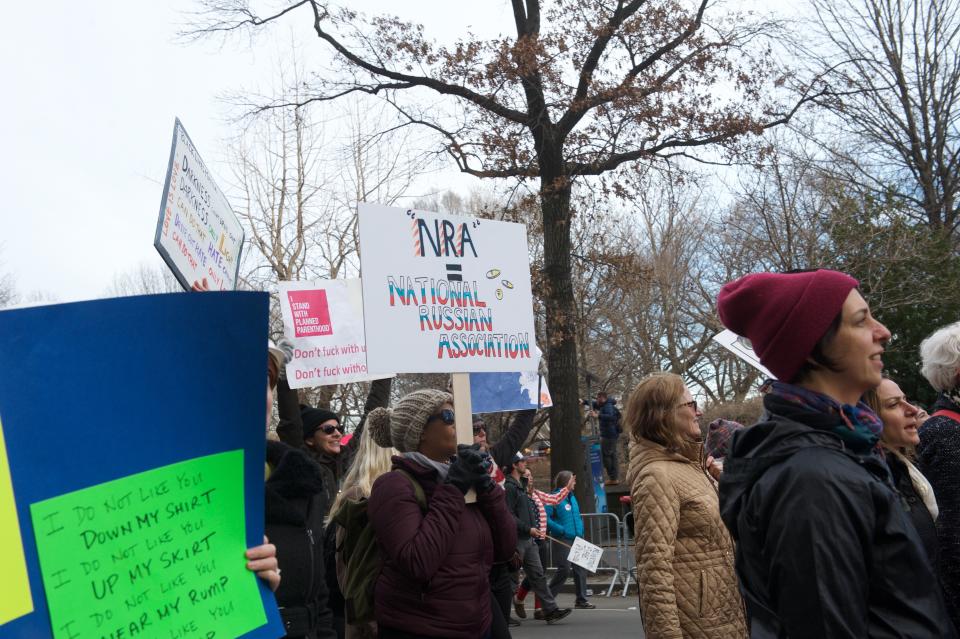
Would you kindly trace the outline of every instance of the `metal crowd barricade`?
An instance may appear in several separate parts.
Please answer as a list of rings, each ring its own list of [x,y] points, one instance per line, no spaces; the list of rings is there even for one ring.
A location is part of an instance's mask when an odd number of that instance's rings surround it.
[[[623,589],[620,597],[626,597],[631,581],[637,583],[638,587],[634,547],[635,545],[635,532],[630,532],[634,525],[634,513],[632,511],[625,513],[621,526],[622,526],[621,537],[623,540],[623,561],[622,565],[623,575]]]
[[[584,527],[584,539],[589,542],[602,548],[603,552],[597,572],[611,572],[611,579],[606,594],[607,598],[611,596],[616,585],[622,581],[624,552],[621,521],[617,515],[612,513],[589,513],[581,515]]]
[[[581,515],[584,527],[584,540],[600,547],[603,551],[597,572],[610,573],[610,581],[604,596],[610,597],[618,586],[622,585],[622,596],[626,596],[631,576],[635,579],[635,569],[632,565],[633,561],[632,541],[626,521],[621,522],[620,518],[614,513],[587,513]],[[557,563],[554,553],[567,553],[568,549],[553,543],[548,543],[546,551],[547,561],[543,571],[556,571]],[[631,512],[624,517],[633,517]]]

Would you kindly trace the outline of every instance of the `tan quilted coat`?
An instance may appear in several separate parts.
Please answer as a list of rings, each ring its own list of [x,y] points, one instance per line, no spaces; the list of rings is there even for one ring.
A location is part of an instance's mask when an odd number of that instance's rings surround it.
[[[734,566],[734,550],[732,541],[720,517],[718,495],[715,482],[702,469],[699,462],[701,445],[692,443],[681,454],[667,451],[665,447],[641,438],[630,445],[629,477],[635,520],[637,579],[640,591],[640,605],[646,637],[650,639],[743,639],[747,634]]]

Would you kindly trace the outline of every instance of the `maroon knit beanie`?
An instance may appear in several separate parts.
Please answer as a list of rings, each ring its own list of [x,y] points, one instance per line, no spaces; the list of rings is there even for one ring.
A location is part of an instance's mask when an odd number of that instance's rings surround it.
[[[725,284],[718,295],[717,306],[721,322],[733,332],[748,339],[762,364],[782,381],[790,382],[804,363],[841,309],[850,291],[859,285],[857,280],[845,274],[829,270],[818,270],[800,273],[755,273]]]
[[[728,455],[730,439],[735,431],[744,428],[743,424],[730,420],[721,419],[715,420],[708,425],[707,434],[704,446],[706,454],[713,457],[718,460],[725,458]]]

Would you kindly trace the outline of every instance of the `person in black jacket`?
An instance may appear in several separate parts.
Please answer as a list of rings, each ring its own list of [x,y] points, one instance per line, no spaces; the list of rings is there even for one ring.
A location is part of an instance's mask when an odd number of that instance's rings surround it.
[[[917,449],[917,464],[922,473],[928,478],[934,490],[939,508],[937,524],[939,558],[938,569],[945,593],[949,613],[956,627],[960,628],[960,321],[938,329],[921,343],[922,374],[940,395],[930,410],[931,416],[919,429],[920,444]]]
[[[327,509],[331,506],[337,494],[358,446],[367,415],[376,407],[387,407],[392,382],[390,378],[373,381],[365,403],[363,415],[349,443],[344,446],[339,443],[344,431],[336,412],[300,404],[296,390],[290,389],[286,379],[281,377],[277,389],[277,396],[279,419],[277,434],[281,441],[291,446],[308,452],[322,468]]]
[[[532,589],[540,599],[545,620],[551,624],[569,615],[572,610],[559,608],[547,584],[535,539],[544,538],[539,528],[539,515],[537,507],[527,492],[526,479],[523,474],[526,469],[523,454],[517,453],[512,463],[504,468],[507,474],[505,485],[507,507],[516,522],[517,530],[517,551],[520,556],[525,573],[530,582]]]
[[[881,419],[883,423],[881,442],[894,485],[900,495],[901,503],[916,528],[932,566],[936,569],[938,557],[936,522],[939,510],[932,486],[911,461],[915,448],[920,440],[918,432],[918,408],[910,403],[899,387],[893,380],[885,378],[878,386],[865,394],[863,400]]]
[[[758,273],[724,285],[718,297],[718,312],[723,325],[750,341],[762,364],[778,378],[764,397],[765,421],[735,433],[720,481],[721,515],[736,542],[736,567],[751,624],[752,638],[821,639],[839,637],[894,637],[917,639],[955,637],[939,587],[917,533],[901,505],[888,470],[877,449],[882,423],[859,398],[882,380],[882,353],[891,333],[872,316],[855,279],[835,271],[821,270],[791,274]]]
[[[498,484],[502,484],[506,477],[501,468],[508,466],[527,438],[532,427],[536,411],[531,409],[516,413],[504,435],[493,445],[488,439],[487,426],[480,415],[473,415],[473,429],[474,443],[489,454],[494,463],[490,473]],[[495,603],[492,639],[504,639],[510,636],[507,624],[516,625],[520,623],[510,618],[510,608],[514,590],[508,562],[497,562],[492,566],[490,575],[491,591]]]
[[[278,549],[278,559],[283,578],[275,594],[288,638],[321,639],[333,639],[337,636],[332,627],[333,615],[329,607],[323,544],[324,516],[327,508],[321,469],[306,453],[276,441],[267,441],[267,461],[271,471],[265,485],[265,502],[266,534]]]

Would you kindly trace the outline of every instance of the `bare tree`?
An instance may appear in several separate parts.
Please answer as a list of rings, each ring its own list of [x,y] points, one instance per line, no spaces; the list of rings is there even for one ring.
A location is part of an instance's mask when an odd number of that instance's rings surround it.
[[[960,5],[954,0],[813,0],[818,26],[828,44],[809,51],[822,70],[829,89],[820,103],[833,111],[840,120],[840,131],[848,137],[842,148],[830,141],[824,148],[843,159],[836,167],[845,178],[872,189],[876,197],[884,197],[890,190],[916,210],[916,219],[955,234],[960,223],[958,200],[960,182]]]
[[[438,46],[425,37],[421,26],[385,16],[364,17],[351,8],[309,0],[291,1],[262,15],[245,0],[208,0],[194,35],[256,29],[304,9],[318,37],[345,70],[343,75],[320,78],[311,87],[310,101],[331,100],[358,93],[383,95],[409,123],[428,128],[442,140],[443,148],[461,171],[478,177],[535,180],[542,226],[550,385],[557,399],[551,417],[555,441],[552,457],[553,468],[580,468],[576,307],[572,277],[571,204],[574,181],[605,175],[607,187],[616,192],[624,187],[615,177],[638,162],[691,155],[700,147],[717,146],[731,152],[769,126],[787,121],[793,111],[765,99],[766,91],[778,78],[762,38],[772,25],[751,22],[743,16],[719,16],[708,22],[709,0],[601,0],[511,1],[514,37],[460,40],[450,46]],[[445,97],[443,109],[427,96]]]
[[[113,297],[181,292],[184,290],[168,267],[164,266],[150,266],[146,264],[141,264],[136,269],[115,275],[111,284],[105,292],[107,296]]]

